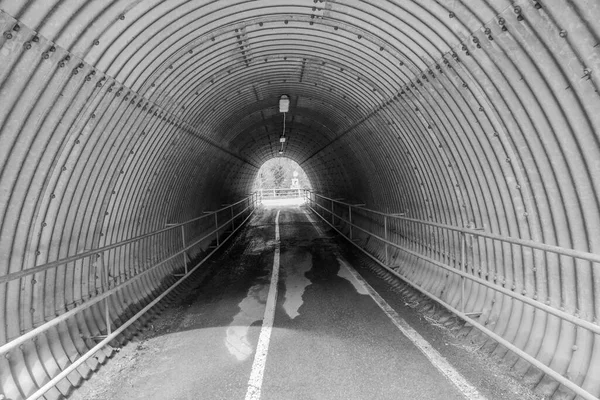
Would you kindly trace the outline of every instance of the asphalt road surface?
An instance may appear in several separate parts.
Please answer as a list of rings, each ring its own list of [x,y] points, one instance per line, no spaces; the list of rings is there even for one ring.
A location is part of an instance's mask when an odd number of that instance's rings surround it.
[[[156,320],[143,340],[129,345],[74,395],[74,399],[255,399],[274,400],[297,399],[489,399],[490,387],[478,390],[422,337],[407,324],[343,257],[334,240],[323,231],[303,207],[263,208],[255,215],[229,248],[212,266],[216,271],[201,283],[174,308]]]

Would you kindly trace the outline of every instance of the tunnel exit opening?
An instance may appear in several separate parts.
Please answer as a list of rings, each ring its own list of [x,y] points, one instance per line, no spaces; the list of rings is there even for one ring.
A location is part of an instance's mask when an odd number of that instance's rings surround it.
[[[304,194],[306,190],[312,190],[312,186],[307,175],[300,165],[292,159],[285,157],[277,157],[269,160],[264,163],[259,170],[252,189],[259,194],[261,204],[271,206],[275,206],[298,205],[304,203]]]

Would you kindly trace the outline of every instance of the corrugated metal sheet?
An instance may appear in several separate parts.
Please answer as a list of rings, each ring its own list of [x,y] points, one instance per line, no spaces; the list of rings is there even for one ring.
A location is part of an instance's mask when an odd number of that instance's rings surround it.
[[[410,217],[460,226],[484,227],[487,231],[595,253],[600,252],[600,101],[598,90],[600,55],[600,4],[596,0],[560,1],[451,0],[293,1],[284,0],[166,1],[0,0],[0,277],[161,228],[168,222],[183,221],[248,192],[260,164],[277,154],[282,118],[276,107],[280,94],[291,96],[286,154],[303,165],[317,191],[362,202],[386,212],[407,212]],[[515,290],[598,325],[600,316],[600,265],[556,257],[534,258],[515,256],[511,250],[500,248],[484,257],[488,267]],[[495,331],[600,396],[600,339],[537,312],[534,316],[505,302],[497,306]],[[6,343],[83,300],[82,265],[0,283],[0,343]],[[75,338],[89,328],[74,320],[0,360],[0,388],[10,399],[27,396],[89,345]],[[153,260],[169,250],[179,238],[167,236],[135,256]],[[527,376],[549,394],[557,387],[532,371]],[[146,282],[124,301],[137,301],[157,283]],[[473,294],[473,302],[486,298]]]

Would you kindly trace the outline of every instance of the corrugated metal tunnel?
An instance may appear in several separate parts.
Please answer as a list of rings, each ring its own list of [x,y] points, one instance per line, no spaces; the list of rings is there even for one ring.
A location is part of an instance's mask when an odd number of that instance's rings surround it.
[[[482,230],[488,233],[554,245],[588,254],[584,259],[491,242],[471,255],[471,274],[552,309],[551,313],[480,285],[467,286],[466,305],[485,310],[478,320],[503,338],[595,396],[600,396],[600,123],[600,3],[596,0],[466,0],[338,0],[112,1],[0,0],[0,255],[0,344],[6,344],[127,281],[172,252],[182,242],[178,229],[162,229],[247,197],[261,164],[278,155],[283,122],[277,103],[283,93],[290,97],[284,155],[298,162],[309,176],[315,192],[388,213],[404,213],[407,218]],[[99,302],[28,340],[6,349],[0,360],[0,392],[10,399],[26,398],[94,345],[86,338],[106,331]],[[122,317],[146,304],[182,261],[171,259],[111,299],[111,315]],[[457,283],[424,265],[417,274],[396,251],[397,269],[442,298]],[[408,230],[403,237],[429,245],[430,255],[445,261],[459,246],[454,237],[439,237],[426,230]],[[543,392],[568,399],[574,394],[515,357],[515,368]],[[102,258],[112,268],[105,284],[99,281],[94,250],[159,230],[164,231],[130,247],[113,249]],[[189,250],[191,258],[207,253],[211,240],[202,237],[208,225],[200,220],[185,229],[186,238],[202,238]],[[87,374],[85,364],[45,396],[57,399]],[[54,267],[49,263],[87,252],[90,257]],[[380,229],[380,221],[363,219],[364,226]],[[372,242],[372,252],[381,253],[382,245]],[[245,202],[234,211],[243,219]]]

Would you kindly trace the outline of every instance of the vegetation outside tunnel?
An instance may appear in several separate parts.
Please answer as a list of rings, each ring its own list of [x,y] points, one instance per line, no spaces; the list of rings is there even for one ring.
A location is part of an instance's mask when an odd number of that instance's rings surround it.
[[[305,172],[298,163],[291,159],[286,157],[276,157],[265,162],[260,168],[253,186],[253,191],[257,191],[261,189],[278,189],[289,188],[312,189],[312,186]]]

